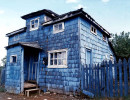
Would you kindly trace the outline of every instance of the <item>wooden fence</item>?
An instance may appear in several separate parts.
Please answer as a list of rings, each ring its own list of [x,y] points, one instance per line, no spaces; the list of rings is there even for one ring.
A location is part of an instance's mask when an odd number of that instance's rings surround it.
[[[108,97],[117,97],[128,96],[129,93],[130,95],[130,57],[128,61],[125,60],[125,58],[122,62],[120,59],[118,63],[109,61],[110,62],[103,62],[103,64],[99,65],[100,64],[95,65],[91,65],[87,66],[87,65],[82,67],[82,77],[81,86],[83,91],[88,91],[85,93],[90,93],[95,95],[93,96]]]

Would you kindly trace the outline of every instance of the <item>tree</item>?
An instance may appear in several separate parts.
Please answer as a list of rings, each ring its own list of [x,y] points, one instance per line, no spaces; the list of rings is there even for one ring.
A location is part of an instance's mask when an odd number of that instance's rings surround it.
[[[126,33],[124,33],[124,31],[119,34],[121,35],[116,34],[114,35],[113,33],[113,37],[112,41],[113,47],[117,56],[122,57],[130,57],[130,32]]]
[[[0,67],[4,67],[6,64],[6,56],[1,60],[2,62],[2,66]]]

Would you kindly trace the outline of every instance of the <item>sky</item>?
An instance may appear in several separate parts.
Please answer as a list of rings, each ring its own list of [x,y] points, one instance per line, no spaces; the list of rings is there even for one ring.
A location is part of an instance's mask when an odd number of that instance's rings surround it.
[[[25,27],[25,20],[21,19],[21,16],[25,15],[29,13],[44,9],[49,9],[59,14],[61,14],[78,9],[82,7],[84,10],[86,12],[91,15],[94,19],[108,31],[115,34],[116,33],[118,34],[123,31],[128,32],[130,32],[130,0],[0,0],[0,41],[1,39],[0,46],[0,61],[5,55],[6,57],[6,50],[4,47],[8,45],[8,38],[4,35],[6,34],[13,31],[23,27]],[[1,60],[0,62],[1,64]]]

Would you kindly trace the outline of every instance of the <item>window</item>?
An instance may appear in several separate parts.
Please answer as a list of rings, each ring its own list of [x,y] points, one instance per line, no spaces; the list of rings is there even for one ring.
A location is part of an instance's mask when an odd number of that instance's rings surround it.
[[[57,50],[49,51],[48,54],[48,68],[67,68],[67,50],[65,49],[61,49],[63,50]]]
[[[97,29],[93,26],[91,24],[91,33],[96,34],[97,34]]]
[[[39,18],[37,18],[30,21],[30,31],[38,29],[39,25]]]
[[[106,41],[106,37],[103,33],[103,40]]]
[[[14,41],[18,41],[19,39],[19,34],[14,36]]]
[[[55,24],[53,26],[53,33],[56,33],[64,31],[64,23],[62,21],[61,23]]]
[[[10,59],[10,63],[16,63],[17,61],[17,56],[15,55],[11,55]]]

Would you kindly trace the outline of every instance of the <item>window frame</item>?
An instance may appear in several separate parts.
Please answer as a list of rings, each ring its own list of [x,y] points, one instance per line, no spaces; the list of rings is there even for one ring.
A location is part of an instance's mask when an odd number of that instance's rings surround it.
[[[60,23],[57,23],[53,25],[53,32],[54,34],[57,33],[65,31],[64,30],[64,22],[60,22]],[[57,25],[60,26],[58,25],[62,24],[62,29],[60,30],[55,30],[55,26]],[[58,27],[58,28],[59,28],[60,27]]]
[[[17,63],[17,55],[11,55],[10,58],[10,63]],[[13,62],[13,58],[11,57],[15,56],[16,58],[16,62]]]
[[[33,18],[35,19],[30,20],[30,31],[37,30],[39,27],[39,17],[37,18]],[[32,28],[32,21],[34,21],[34,27],[35,25],[35,20],[38,20],[38,24],[37,27]]]
[[[90,31],[90,32],[94,34],[95,35],[97,35],[97,29],[92,25],[91,24]],[[95,29],[95,32],[91,30],[93,29],[91,28]]]
[[[48,68],[67,68],[68,67],[67,65],[67,61],[68,57],[67,59],[68,51],[67,49],[61,49],[59,50],[54,50],[48,51]],[[65,56],[66,54],[66,65],[50,65],[50,54],[52,53],[57,53],[58,52],[66,52]],[[54,55],[55,54],[53,54],[53,55]]]

